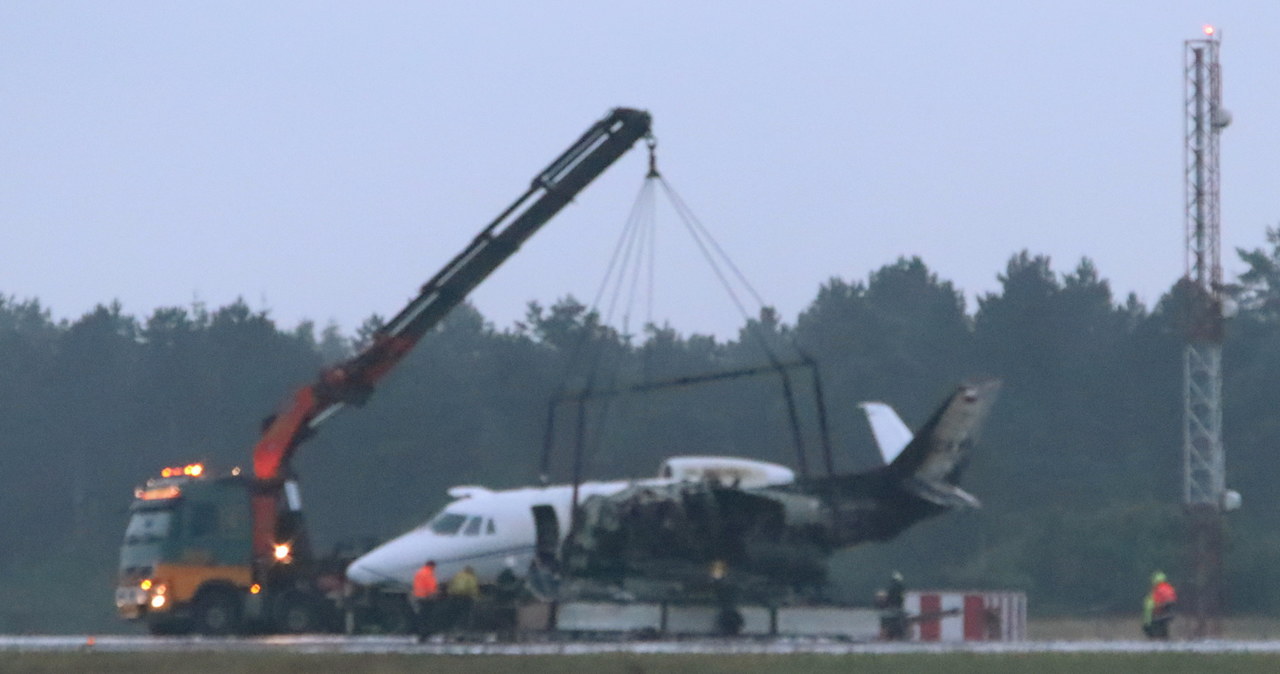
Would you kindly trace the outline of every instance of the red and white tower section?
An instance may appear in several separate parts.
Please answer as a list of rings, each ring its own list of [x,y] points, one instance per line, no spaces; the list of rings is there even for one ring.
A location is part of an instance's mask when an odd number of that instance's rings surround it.
[[[1224,293],[1221,262],[1219,139],[1221,131],[1231,122],[1231,115],[1222,105],[1222,80],[1219,60],[1220,34],[1211,26],[1204,26],[1204,37],[1184,42],[1184,94],[1185,274],[1182,284],[1185,302],[1183,457],[1184,471],[1183,502],[1190,520],[1192,578],[1188,586],[1196,636],[1218,635],[1223,593],[1223,512],[1239,506],[1239,495],[1225,488],[1225,452],[1222,439],[1222,346],[1224,335]]]

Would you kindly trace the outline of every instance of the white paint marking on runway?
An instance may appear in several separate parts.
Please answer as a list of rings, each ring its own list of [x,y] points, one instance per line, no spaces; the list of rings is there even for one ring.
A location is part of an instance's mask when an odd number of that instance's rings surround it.
[[[0,636],[0,652],[209,652],[346,654],[523,655],[580,655],[622,653],[645,654],[831,654],[960,653],[995,654],[1062,653],[1146,653],[1161,652],[1215,654],[1241,653],[1280,654],[1280,641],[1238,641],[1216,640],[1158,642],[1136,641],[1094,641],[923,643],[855,643],[827,640],[774,639],[770,640],[723,640],[709,639],[653,641],[548,641],[509,643],[419,643],[405,636],[335,636],[313,635],[248,638],[116,636]]]

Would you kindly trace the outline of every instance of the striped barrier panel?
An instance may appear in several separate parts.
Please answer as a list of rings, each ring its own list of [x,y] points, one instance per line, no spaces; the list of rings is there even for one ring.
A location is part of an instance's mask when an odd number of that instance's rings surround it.
[[[914,591],[907,593],[904,599],[904,609],[912,619],[909,637],[913,641],[934,642],[989,641],[1022,641],[1026,639],[1027,602],[1025,592],[968,591]]]

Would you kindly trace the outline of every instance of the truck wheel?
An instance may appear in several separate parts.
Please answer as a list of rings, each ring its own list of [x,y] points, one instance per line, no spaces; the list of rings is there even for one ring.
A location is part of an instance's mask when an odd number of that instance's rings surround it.
[[[299,634],[319,631],[320,625],[320,613],[318,604],[310,597],[304,594],[293,592],[282,597],[277,612],[276,623],[281,632],[293,634]]]
[[[204,593],[197,598],[194,608],[195,628],[198,633],[208,635],[227,635],[236,633],[239,629],[240,615],[238,602],[234,596],[226,592],[215,591]]]
[[[742,615],[736,608],[729,606],[721,608],[716,617],[716,625],[718,633],[723,636],[735,636],[741,633],[744,622]]]

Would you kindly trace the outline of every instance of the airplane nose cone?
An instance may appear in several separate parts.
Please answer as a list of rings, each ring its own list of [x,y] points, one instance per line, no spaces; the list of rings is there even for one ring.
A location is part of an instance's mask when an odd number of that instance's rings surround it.
[[[394,572],[394,555],[388,555],[390,545],[385,545],[369,552],[352,561],[346,569],[346,576],[349,581],[359,584],[366,585],[389,581],[399,580]]]
[[[420,532],[414,530],[370,551],[351,562],[346,571],[347,578],[352,582],[365,585],[383,583],[408,584],[412,582],[413,575],[426,559],[440,556],[429,536],[425,536]]]
[[[377,579],[373,572],[369,567],[362,564],[363,557],[352,562],[346,569],[346,576],[349,581],[359,584],[365,585],[374,583]]]

